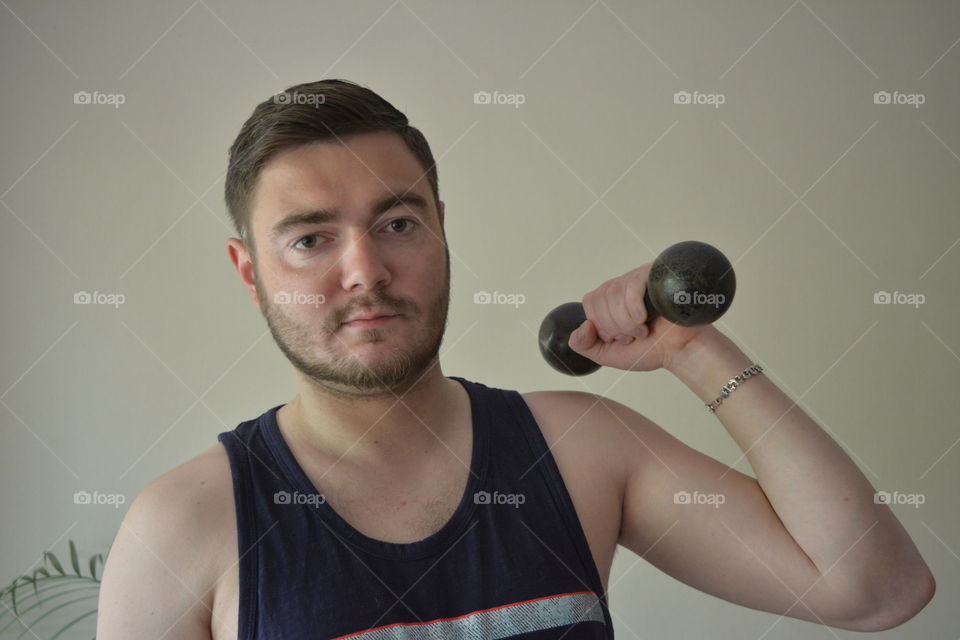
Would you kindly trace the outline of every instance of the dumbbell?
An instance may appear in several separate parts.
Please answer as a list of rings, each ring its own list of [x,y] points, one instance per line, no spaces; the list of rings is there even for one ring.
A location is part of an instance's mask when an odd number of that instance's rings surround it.
[[[651,266],[644,298],[648,327],[658,315],[677,325],[688,327],[711,324],[721,317],[731,305],[736,287],[735,275],[730,261],[715,247],[699,241],[684,241],[671,246],[658,255]],[[562,373],[575,376],[588,375],[602,366],[570,349],[568,342],[570,334],[587,319],[581,302],[570,302],[558,306],[548,313],[541,324],[538,337],[541,354],[550,366]]]

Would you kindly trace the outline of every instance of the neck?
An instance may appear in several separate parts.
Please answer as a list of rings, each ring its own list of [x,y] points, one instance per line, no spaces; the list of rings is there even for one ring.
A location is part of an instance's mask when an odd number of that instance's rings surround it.
[[[444,376],[437,360],[418,379],[400,389],[365,391],[335,389],[320,384],[296,371],[299,384],[299,393],[277,413],[284,432],[300,444],[316,452],[342,459],[388,462],[399,462],[439,450],[450,437],[457,418],[462,411],[462,395],[466,395],[459,383]]]

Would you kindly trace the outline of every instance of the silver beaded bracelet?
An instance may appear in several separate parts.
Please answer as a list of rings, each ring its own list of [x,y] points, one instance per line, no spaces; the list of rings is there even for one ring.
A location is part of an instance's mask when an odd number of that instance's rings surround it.
[[[726,398],[735,390],[747,379],[760,374],[763,370],[759,364],[755,364],[745,370],[730,380],[721,388],[720,395],[712,402],[705,405],[712,414],[716,409],[722,402]]]

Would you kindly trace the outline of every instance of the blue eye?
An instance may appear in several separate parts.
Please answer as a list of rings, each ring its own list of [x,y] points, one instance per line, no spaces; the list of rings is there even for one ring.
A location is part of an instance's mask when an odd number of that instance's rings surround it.
[[[317,234],[310,234],[312,235],[305,236],[299,240],[294,245],[295,248],[306,240],[312,239],[316,241],[318,238]],[[300,248],[309,250],[315,248],[316,243],[312,246],[305,246]]]
[[[399,218],[389,222],[387,226],[396,229],[392,226],[398,223],[407,223],[407,227],[417,224],[411,219],[407,218]],[[398,233],[403,231],[401,229]]]

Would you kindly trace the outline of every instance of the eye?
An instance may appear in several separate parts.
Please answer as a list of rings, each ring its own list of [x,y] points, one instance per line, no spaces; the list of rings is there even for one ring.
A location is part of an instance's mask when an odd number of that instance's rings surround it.
[[[311,234],[304,237],[300,239],[294,244],[294,248],[299,248],[307,250],[311,249],[316,248],[318,240],[318,234]],[[299,246],[303,243],[304,246]]]
[[[417,223],[413,220],[408,218],[398,218],[391,221],[386,226],[393,229],[399,233],[403,233],[407,229],[408,229]],[[397,230],[396,225],[399,223],[403,223],[403,228]]]

